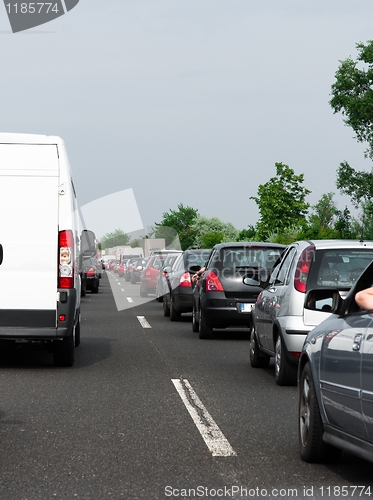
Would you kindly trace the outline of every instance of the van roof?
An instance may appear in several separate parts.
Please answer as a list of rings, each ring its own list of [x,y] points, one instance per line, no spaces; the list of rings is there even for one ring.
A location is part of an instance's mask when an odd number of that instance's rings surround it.
[[[0,143],[5,144],[63,144],[64,142],[60,137],[56,136],[50,136],[39,134],[33,134],[11,133],[0,133]]]

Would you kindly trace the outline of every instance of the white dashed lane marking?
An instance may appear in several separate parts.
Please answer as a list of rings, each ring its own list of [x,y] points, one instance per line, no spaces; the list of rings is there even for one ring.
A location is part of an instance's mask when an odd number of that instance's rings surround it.
[[[145,318],[144,316],[137,316],[137,320],[138,319],[140,323],[143,328],[151,328],[151,326]]]
[[[187,379],[171,379],[174,385],[186,407],[193,420],[206,444],[213,456],[237,456],[237,455],[220,429],[206,409],[189,383]]]

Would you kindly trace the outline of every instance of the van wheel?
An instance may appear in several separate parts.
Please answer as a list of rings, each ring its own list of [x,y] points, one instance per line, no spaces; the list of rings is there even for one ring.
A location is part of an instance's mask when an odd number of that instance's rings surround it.
[[[99,284],[96,284],[93,288],[92,286],[91,293],[97,294],[99,290]]]
[[[166,293],[163,297],[163,312],[165,317],[169,317],[170,315],[170,309],[167,297],[167,295]]]
[[[252,328],[250,336],[250,344],[249,348],[250,362],[251,366],[255,368],[268,368],[270,361],[270,356],[262,354],[260,350],[258,342],[256,338],[254,328]]]
[[[170,294],[170,320],[173,321],[180,321],[181,319],[181,313],[176,310],[174,306],[173,301],[172,294]]]
[[[79,310],[79,314],[77,323],[75,327],[75,347],[78,347],[80,344],[80,329],[81,323],[80,321],[81,317],[80,312]]]
[[[81,290],[81,295],[82,297],[86,296],[86,285],[85,281],[83,285],[82,283]]]
[[[54,362],[55,366],[66,367],[71,367],[74,363],[74,352],[75,336],[72,331],[68,337],[65,337],[61,340],[57,340],[53,342],[53,346]]]
[[[333,461],[337,459],[342,451],[324,442],[322,438],[323,434],[323,426],[320,414],[318,402],[313,380],[311,368],[308,361],[302,371],[300,379],[299,392],[298,429],[298,435],[300,454],[303,461],[310,462],[318,462],[322,461],[327,462]]]
[[[199,331],[199,338],[202,339],[211,339],[212,337],[213,330],[211,326],[207,324],[206,323],[203,316],[202,310],[200,310],[200,314]]]
[[[296,385],[297,383],[297,365],[290,364],[287,360],[285,354],[285,350],[282,339],[280,335],[278,335],[275,346],[275,376],[276,384],[281,386]]]

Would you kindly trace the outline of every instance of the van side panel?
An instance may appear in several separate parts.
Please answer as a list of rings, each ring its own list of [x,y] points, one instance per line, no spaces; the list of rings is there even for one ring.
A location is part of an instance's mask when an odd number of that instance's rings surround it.
[[[4,256],[0,271],[0,311],[7,311],[7,316],[11,316],[11,311],[18,312],[29,311],[31,323],[33,317],[38,318],[41,313],[50,327],[52,316],[57,308],[57,273],[59,164],[56,144],[0,144],[0,242],[3,247]]]

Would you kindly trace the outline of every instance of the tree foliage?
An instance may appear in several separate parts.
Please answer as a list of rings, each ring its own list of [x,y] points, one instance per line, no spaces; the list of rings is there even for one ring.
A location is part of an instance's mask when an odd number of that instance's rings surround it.
[[[101,248],[104,249],[108,248],[112,248],[116,246],[126,245],[130,242],[130,238],[124,231],[120,229],[116,229],[114,232],[106,233],[102,238],[100,244],[101,242]]]
[[[272,233],[280,233],[305,221],[309,205],[305,200],[306,196],[311,192],[302,185],[304,180],[304,174],[296,175],[290,167],[282,163],[276,163],[276,176],[272,178],[265,184],[259,185],[258,192],[258,196],[249,198],[254,200],[257,204],[260,212],[260,217],[256,227],[258,238],[264,240]]]
[[[193,228],[195,235],[194,246],[201,248],[211,248],[212,243],[215,242],[214,244],[222,242],[235,241],[238,236],[238,232],[234,226],[230,223],[226,223],[215,217],[209,218],[202,216],[198,216],[193,223]]]
[[[166,238],[166,246],[169,246],[175,239],[175,235],[177,234],[179,238],[181,249],[184,250],[193,246],[195,238],[195,233],[192,226],[194,221],[198,216],[198,210],[197,210],[179,203],[178,210],[170,210],[164,213],[162,221],[159,223],[155,223],[156,227],[154,233],[155,238]]]
[[[337,171],[337,179],[336,184],[341,193],[350,196],[352,204],[357,208],[361,205],[361,201],[363,200],[367,201],[373,198],[373,172],[357,171],[354,169],[346,162],[342,162]]]
[[[343,121],[355,131],[358,142],[368,142],[368,147],[365,153],[367,157],[373,158],[373,41],[369,41],[365,44],[361,43],[356,44],[358,55],[355,62],[351,57],[339,62],[341,63],[335,75],[336,80],[330,89],[332,90],[330,104],[335,113],[340,112],[345,117]]]

